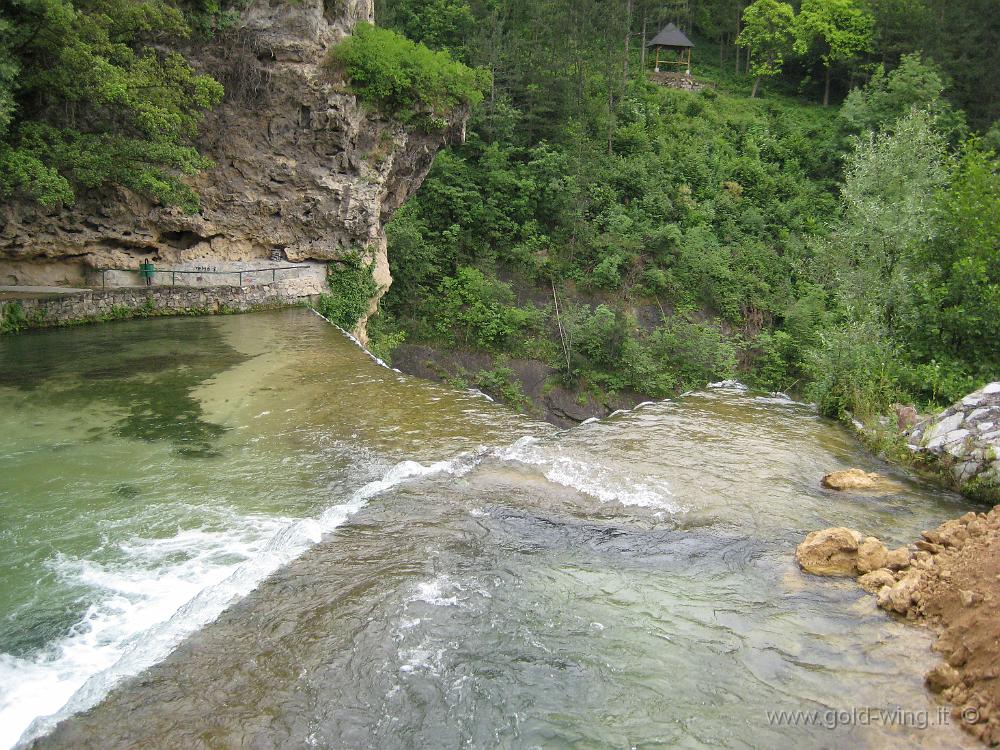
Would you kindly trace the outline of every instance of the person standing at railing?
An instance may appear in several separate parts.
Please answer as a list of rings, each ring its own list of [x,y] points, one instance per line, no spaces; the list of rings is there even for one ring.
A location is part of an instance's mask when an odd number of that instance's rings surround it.
[[[139,275],[145,282],[145,286],[151,286],[155,272],[155,267],[153,263],[149,261],[143,261],[139,267]]]

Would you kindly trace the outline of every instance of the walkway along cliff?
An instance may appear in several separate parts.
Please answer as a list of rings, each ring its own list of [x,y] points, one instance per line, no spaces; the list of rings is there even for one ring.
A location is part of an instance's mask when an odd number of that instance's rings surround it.
[[[463,136],[465,113],[459,113],[443,131],[415,132],[364,107],[348,89],[341,76],[324,63],[330,45],[347,36],[358,22],[373,21],[373,0],[347,0],[333,5],[319,0],[252,0],[242,12],[239,21],[208,44],[184,50],[192,64],[216,77],[226,87],[226,99],[204,120],[198,146],[216,165],[191,182],[201,195],[201,209],[194,214],[160,206],[120,188],[82,196],[74,207],[47,209],[36,204],[12,203],[0,207],[0,285],[93,286],[94,270],[102,268],[134,268],[147,259],[159,267],[198,263],[222,267],[266,260],[330,262],[354,251],[374,263],[373,276],[379,288],[368,315],[392,280],[386,256],[385,224],[425,177],[436,152],[447,140]],[[323,288],[297,290],[301,295],[323,292]],[[363,335],[367,314],[358,322],[358,332]]]

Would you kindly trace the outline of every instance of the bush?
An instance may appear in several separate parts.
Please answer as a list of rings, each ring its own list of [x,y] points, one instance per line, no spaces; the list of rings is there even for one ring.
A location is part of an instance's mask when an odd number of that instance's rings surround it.
[[[22,304],[16,300],[7,304],[3,309],[3,314],[0,320],[0,334],[9,333],[16,333],[23,329],[27,324],[27,319]]]
[[[495,352],[515,353],[519,345],[529,334],[540,330],[544,322],[545,313],[533,307],[519,307],[514,304],[514,296],[509,286],[470,267],[460,267],[454,276],[445,278],[438,289],[439,301],[435,308],[435,329],[442,339],[451,344],[460,336],[465,344]]]
[[[365,263],[360,254],[354,252],[330,265],[327,280],[331,293],[322,295],[317,305],[318,311],[330,320],[347,331],[353,331],[362,317],[368,310],[372,299],[379,289],[372,276],[374,263]]]
[[[330,50],[329,59],[331,65],[345,73],[355,94],[362,100],[405,122],[415,121],[423,114],[423,125],[441,125],[437,118],[445,117],[459,107],[475,105],[482,100],[482,93],[486,83],[482,73],[455,61],[446,52],[436,52],[421,44],[415,43],[391,30],[376,27],[367,23],[359,23],[352,34]]]
[[[216,80],[195,70],[182,55],[167,48],[192,35],[191,20],[175,3],[158,0],[120,0],[109,2],[27,0],[3,4],[0,14],[0,198],[28,198],[48,207],[73,203],[79,191],[111,185],[122,186],[156,201],[192,212],[198,208],[198,194],[182,179],[212,165],[193,146],[203,114],[221,101],[224,89]],[[202,20],[222,13],[210,8],[199,14]]]
[[[373,354],[391,367],[393,351],[403,344],[407,337],[406,331],[400,329],[391,314],[383,310],[379,310],[376,314],[371,317],[367,324],[367,331],[369,339],[367,348]]]
[[[673,373],[679,388],[684,389],[702,386],[710,381],[729,378],[735,375],[737,359],[734,345],[725,339],[719,326],[709,322],[694,322],[675,315],[654,331],[650,339],[651,351],[663,367]]]
[[[866,322],[853,322],[829,328],[820,334],[818,345],[808,351],[806,357],[806,368],[811,380],[806,393],[816,403],[822,415],[842,419],[850,415],[863,421],[886,411],[899,398],[897,355],[895,345],[878,326]]]
[[[523,390],[515,372],[510,367],[499,364],[491,370],[480,371],[476,376],[476,384],[480,389],[510,405],[520,408],[527,407],[529,401]]]

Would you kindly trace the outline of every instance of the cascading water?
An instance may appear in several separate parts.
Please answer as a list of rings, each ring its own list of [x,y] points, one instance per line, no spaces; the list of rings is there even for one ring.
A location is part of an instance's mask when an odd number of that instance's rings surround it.
[[[817,486],[821,473],[854,464],[874,468],[850,436],[800,403],[723,388],[695,394],[561,432],[473,395],[435,386],[379,367],[325,323],[304,310],[236,317],[147,321],[29,335],[0,341],[0,461],[4,580],[0,594],[0,744],[78,747],[790,747],[838,745],[948,747],[971,742],[942,718],[922,686],[922,673],[932,662],[927,635],[885,617],[850,581],[805,582],[792,561],[793,546],[810,529],[846,523],[898,544],[966,507],[960,498],[908,482],[901,494],[878,497],[836,495]],[[782,721],[780,711],[817,711],[812,721]]]

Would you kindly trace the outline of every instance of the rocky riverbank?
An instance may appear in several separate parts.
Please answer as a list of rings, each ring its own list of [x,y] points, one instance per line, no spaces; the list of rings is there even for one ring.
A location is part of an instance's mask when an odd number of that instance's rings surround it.
[[[932,627],[938,635],[934,648],[944,660],[925,675],[928,688],[953,706],[952,715],[966,730],[992,748],[1000,745],[1000,617],[996,617],[1000,601],[1000,505],[986,513],[971,512],[924,533],[913,545],[890,551],[877,539],[847,528],[831,528],[809,534],[796,550],[796,560],[804,571],[817,575],[856,576],[860,587],[876,596],[878,606],[896,615]]]
[[[985,512],[970,512],[924,533],[911,545],[889,551],[879,539],[842,526],[813,532],[796,548],[795,558],[804,571],[815,575],[856,577],[861,588],[877,597],[878,606],[900,617],[931,627],[938,635],[934,648],[944,660],[925,675],[928,688],[953,706],[952,715],[966,730],[992,748],[1000,745],[1000,565],[1000,504]],[[898,428],[917,469],[931,474],[973,499],[1000,502],[1000,382],[991,382],[933,417],[919,419],[911,408],[900,409]],[[877,495],[892,491],[891,482],[880,476],[853,469],[823,476],[821,483],[831,489]]]
[[[940,473],[959,491],[971,497],[994,503],[1000,502],[1000,382],[992,382],[968,395],[934,417],[918,421],[903,433],[908,448],[923,465]]]

